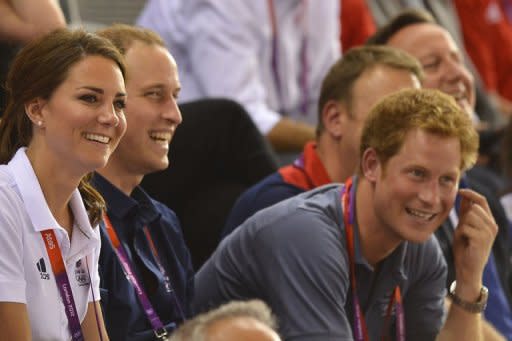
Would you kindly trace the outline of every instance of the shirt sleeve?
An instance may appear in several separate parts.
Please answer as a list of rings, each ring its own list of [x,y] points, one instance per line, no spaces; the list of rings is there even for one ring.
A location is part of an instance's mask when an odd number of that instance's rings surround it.
[[[352,331],[344,308],[349,287],[348,262],[346,251],[342,244],[337,222],[319,214],[298,209],[269,228],[262,230],[255,239],[253,252],[258,255],[253,265],[255,278],[260,286],[268,288],[265,292],[273,310],[280,319],[280,327],[284,337],[288,340],[353,340]],[[261,278],[257,272],[262,272]]]
[[[258,128],[263,134],[267,134],[280,119],[280,114],[268,106],[268,97],[267,86],[261,76],[263,71],[269,69],[260,58],[260,51],[268,46],[262,46],[262,42],[267,40],[270,32],[266,2],[254,1],[225,0],[221,1],[203,0],[182,4],[180,15],[187,18],[186,25],[176,29],[186,32],[187,63],[190,69],[190,76],[197,83],[198,91],[203,97],[226,97],[236,100],[244,106]],[[169,35],[179,35],[180,33],[169,32]],[[168,48],[173,52],[173,45]],[[188,81],[184,79],[184,86]]]
[[[279,319],[280,331],[285,340],[353,340],[352,332],[344,309],[349,280],[348,275],[347,257],[333,222],[320,214],[305,214],[300,209],[282,219],[266,222],[270,215],[256,214],[225,239],[212,257],[200,271],[196,277],[197,299],[205,309],[231,299],[259,298],[266,301]],[[253,224],[265,224],[262,228],[255,229]]]
[[[0,302],[11,302],[26,303],[26,297],[25,292],[26,284],[24,271],[23,254],[23,238],[22,225],[24,221],[22,214],[22,204],[20,198],[13,192],[5,187],[0,187],[0,248],[1,252],[0,263]]]
[[[280,114],[274,111],[267,105],[268,87],[260,76],[262,70],[269,68],[261,65],[264,61],[260,60],[258,49],[266,48],[260,45],[267,40],[269,26],[268,21],[269,16],[266,5],[258,4],[247,1],[229,0],[231,1],[202,1],[201,8],[197,9],[197,19],[194,23],[198,30],[193,36],[198,38],[192,40],[190,47],[192,63],[197,69],[196,77],[199,78],[207,96],[231,96],[244,105],[255,124],[263,134],[267,134],[280,119]],[[205,54],[210,57],[204,59]]]

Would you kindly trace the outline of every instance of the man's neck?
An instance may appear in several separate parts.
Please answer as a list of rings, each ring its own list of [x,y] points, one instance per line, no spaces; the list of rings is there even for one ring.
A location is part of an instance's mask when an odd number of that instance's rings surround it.
[[[128,172],[115,169],[107,164],[107,166],[96,171],[105,178],[112,184],[128,196],[130,196],[135,187],[139,185],[143,179],[143,175],[139,175],[129,174]]]
[[[347,164],[350,164],[352,162],[343,162],[343,158],[341,154],[338,149],[336,142],[331,139],[327,134],[324,134],[317,139],[317,149],[316,147],[317,154],[328,174],[332,182],[345,182],[347,178],[353,175],[354,169],[348,169]]]
[[[381,218],[376,215],[374,200],[374,189],[370,183],[363,178],[359,180],[357,185],[356,200],[356,217],[358,224],[360,242],[363,256],[367,260],[369,264],[375,267],[383,260],[387,257],[401,244],[402,240],[397,237],[390,229],[381,222]]]

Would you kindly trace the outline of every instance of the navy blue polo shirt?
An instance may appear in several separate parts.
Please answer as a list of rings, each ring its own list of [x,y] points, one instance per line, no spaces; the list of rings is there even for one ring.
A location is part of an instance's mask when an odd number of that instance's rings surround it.
[[[170,333],[182,320],[182,315],[190,316],[190,304],[193,292],[193,270],[190,255],[183,238],[179,222],[174,212],[161,203],[152,199],[138,185],[129,197],[100,175],[95,173],[93,184],[102,195],[107,203],[107,212],[113,226],[131,262],[134,271],[156,312]],[[102,244],[99,264],[101,301],[106,327],[111,340],[154,340],[153,330],[141,305],[132,284],[126,278],[122,266],[115,253],[105,228],[102,222],[101,227],[101,240]],[[165,288],[164,279],[151,250],[149,242],[143,230],[144,226],[148,226],[149,232],[157,250],[161,262],[170,277],[173,292],[169,293]]]

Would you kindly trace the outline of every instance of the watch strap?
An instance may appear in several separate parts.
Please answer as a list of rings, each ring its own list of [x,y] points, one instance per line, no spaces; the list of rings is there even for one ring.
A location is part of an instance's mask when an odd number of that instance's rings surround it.
[[[453,281],[450,288],[448,295],[451,299],[453,303],[470,313],[480,313],[484,311],[486,307],[487,303],[488,295],[488,289],[484,286],[482,286],[478,300],[475,302],[470,302],[465,300],[461,298],[455,294],[456,282],[457,281]]]

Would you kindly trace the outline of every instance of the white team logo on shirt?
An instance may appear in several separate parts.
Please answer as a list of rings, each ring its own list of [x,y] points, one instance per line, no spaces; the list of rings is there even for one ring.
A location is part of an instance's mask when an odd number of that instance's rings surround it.
[[[74,269],[75,278],[79,286],[87,286],[90,284],[89,277],[86,270],[82,265],[82,260],[78,260],[76,263],[75,270]]]

